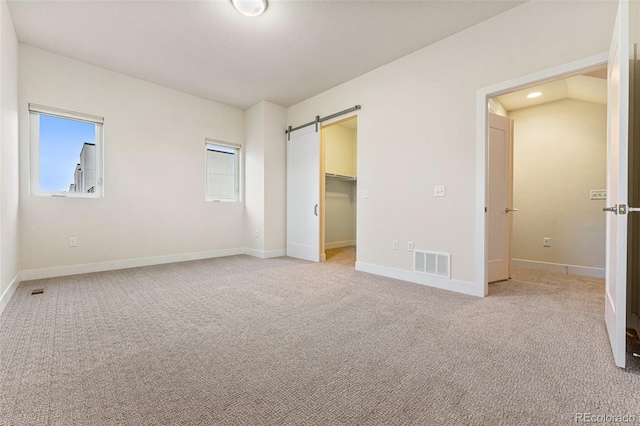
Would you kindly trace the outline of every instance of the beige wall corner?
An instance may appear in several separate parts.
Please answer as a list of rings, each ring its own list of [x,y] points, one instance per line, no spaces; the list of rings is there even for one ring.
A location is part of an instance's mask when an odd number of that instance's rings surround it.
[[[606,145],[607,109],[606,105],[568,99],[509,112],[509,118],[514,119],[514,206],[520,210],[514,214],[513,243],[512,258],[522,260],[597,268],[605,268],[605,215],[601,214],[606,200],[590,200],[590,190],[606,190]],[[551,238],[551,247],[543,247],[543,238]]]
[[[245,247],[260,252],[264,251],[265,201],[265,102],[260,102],[245,111],[244,182],[244,212],[245,220],[244,241]]]
[[[8,302],[16,283],[16,279],[19,273],[19,220],[18,151],[18,42],[6,1],[0,0],[0,136],[0,288],[0,313]]]
[[[19,57],[20,77],[19,86],[20,127],[21,269],[27,270],[216,251],[244,247],[243,203],[238,202],[205,202],[205,139],[211,139],[241,145],[244,141],[244,111],[21,44]],[[29,196],[28,102],[104,117],[104,199],[83,199]],[[67,240],[72,236],[77,238],[77,247],[68,247]]]
[[[286,108],[267,101],[262,101],[245,111],[246,152],[245,185],[245,246],[253,251],[248,252],[264,258],[282,254],[286,247],[286,137],[284,132],[286,127]]]
[[[287,170],[286,143],[286,137],[284,132],[286,127],[286,108],[270,102],[265,102],[265,163],[264,167],[265,173],[265,251],[270,252],[286,250],[286,174]]]

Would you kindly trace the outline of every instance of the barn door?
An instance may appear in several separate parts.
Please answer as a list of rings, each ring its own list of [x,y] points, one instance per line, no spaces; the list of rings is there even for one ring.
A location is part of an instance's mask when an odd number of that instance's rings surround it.
[[[320,262],[320,141],[320,133],[316,131],[315,126],[308,126],[292,132],[288,141],[287,160],[287,256],[316,262]]]

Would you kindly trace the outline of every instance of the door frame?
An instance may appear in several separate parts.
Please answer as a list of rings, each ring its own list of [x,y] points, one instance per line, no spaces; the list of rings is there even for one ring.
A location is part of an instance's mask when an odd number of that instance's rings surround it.
[[[354,113],[323,122],[320,128],[320,211],[320,262],[326,262],[325,241],[326,236],[325,219],[326,190],[325,165],[325,155],[326,151],[325,140],[325,129],[342,123],[354,119],[358,120],[358,113],[354,111]],[[358,170],[358,156],[359,150],[357,149],[358,143],[357,136],[356,138],[356,170]],[[358,221],[357,218],[357,209],[356,212],[356,225]],[[356,229],[356,245],[357,243],[357,236],[358,234]]]
[[[609,52],[602,53],[578,60],[482,88],[477,90],[476,103],[476,201],[475,206],[476,210],[475,219],[476,230],[475,241],[476,262],[475,273],[476,295],[483,297],[488,296],[488,269],[487,265],[488,243],[487,233],[488,223],[485,209],[487,204],[488,140],[488,103],[490,98],[552,80],[565,78],[608,63]]]

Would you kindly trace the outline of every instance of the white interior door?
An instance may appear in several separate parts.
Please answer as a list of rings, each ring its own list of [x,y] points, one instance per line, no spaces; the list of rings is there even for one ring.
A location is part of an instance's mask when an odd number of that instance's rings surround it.
[[[320,133],[315,131],[315,126],[308,126],[290,134],[287,153],[287,256],[318,262],[320,261],[320,139]]]
[[[625,367],[626,295],[627,230],[628,166],[629,46],[629,4],[625,1],[620,1],[612,39],[608,64],[608,97],[607,184],[607,219],[606,264],[605,319],[616,366]]]
[[[511,252],[512,202],[512,142],[511,119],[494,114],[489,114],[488,160],[488,200],[487,204],[488,236],[488,281],[492,282],[510,279]]]

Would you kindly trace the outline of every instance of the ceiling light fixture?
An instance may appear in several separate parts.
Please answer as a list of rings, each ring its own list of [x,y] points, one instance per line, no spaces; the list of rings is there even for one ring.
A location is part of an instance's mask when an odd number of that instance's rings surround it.
[[[266,10],[267,6],[267,0],[231,0],[231,2],[236,9],[241,13],[246,16],[253,17],[257,16],[261,14]]]
[[[532,99],[532,98],[536,98],[542,95],[542,92],[538,92],[533,92],[527,95],[527,98]]]

